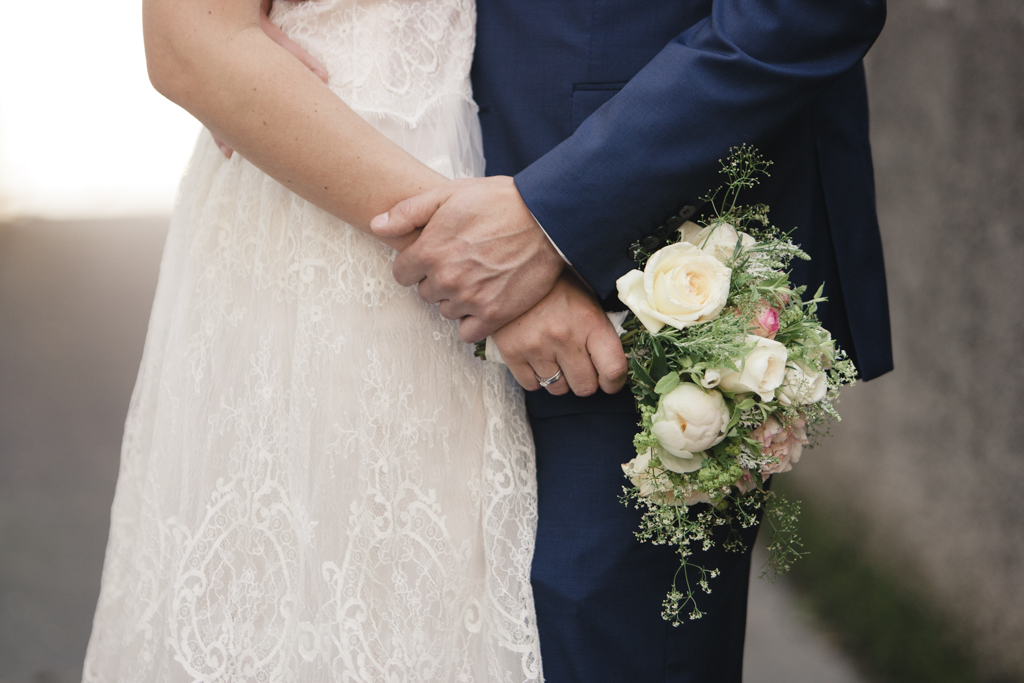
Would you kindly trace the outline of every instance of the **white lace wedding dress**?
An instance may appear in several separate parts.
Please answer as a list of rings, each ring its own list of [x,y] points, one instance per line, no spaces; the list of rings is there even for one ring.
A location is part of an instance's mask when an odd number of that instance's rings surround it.
[[[393,251],[292,194],[239,156],[226,161],[205,132],[184,178],[166,247],[142,365],[128,417],[99,602],[85,664],[84,681],[105,683],[442,681],[513,682],[541,680],[539,650],[529,578],[536,522],[536,489],[532,445],[521,396],[504,367],[475,360],[452,323],[391,279]],[[320,0],[295,4],[277,2],[273,19],[327,67],[334,92],[409,152],[450,177],[482,174],[481,141],[468,79],[476,23],[472,0]]]

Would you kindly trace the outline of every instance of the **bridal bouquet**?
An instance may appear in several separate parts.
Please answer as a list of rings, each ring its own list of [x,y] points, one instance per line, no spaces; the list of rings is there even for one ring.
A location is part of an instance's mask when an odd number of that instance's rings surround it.
[[[742,550],[738,529],[754,526],[762,512],[773,533],[769,546],[769,571],[785,571],[800,554],[794,528],[798,508],[763,487],[770,474],[789,471],[824,424],[839,417],[834,407],[840,386],[854,382],[855,368],[815,317],[817,304],[823,301],[820,288],[812,297],[790,283],[788,271],[792,258],[810,258],[767,221],[767,205],[745,206],[738,204],[739,191],[754,185],[770,165],[754,149],[744,146],[733,150],[721,169],[728,182],[707,197],[707,222],[671,221],[652,253],[641,244],[633,246],[639,267],[617,280],[618,296],[631,312],[623,324],[623,343],[630,360],[630,383],[641,418],[634,442],[637,456],[622,466],[628,481],[623,500],[644,510],[639,539],[676,547],[682,565],[663,605],[663,617],[677,625],[688,610],[689,619],[701,618],[690,577],[705,592],[718,571],[691,563],[694,548],[710,549],[718,541],[727,549]],[[700,502],[708,507],[687,509]]]

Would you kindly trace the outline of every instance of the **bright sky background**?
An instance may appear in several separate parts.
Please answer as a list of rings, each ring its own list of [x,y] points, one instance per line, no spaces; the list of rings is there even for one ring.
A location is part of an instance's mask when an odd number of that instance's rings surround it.
[[[177,186],[200,127],[191,116],[159,95],[147,81],[141,29],[141,0],[106,0],[102,2],[51,0],[43,2],[0,0],[4,29],[0,44],[0,216],[38,216],[52,218],[76,218],[169,213]]]

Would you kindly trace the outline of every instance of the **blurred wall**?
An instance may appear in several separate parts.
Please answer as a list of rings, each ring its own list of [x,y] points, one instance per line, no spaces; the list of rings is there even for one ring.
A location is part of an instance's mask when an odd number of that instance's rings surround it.
[[[839,408],[845,419],[821,448],[807,453],[794,475],[801,492],[862,528],[868,554],[914,585],[958,626],[992,674],[1024,679],[1024,509],[1024,143],[1024,3],[1017,0],[900,0],[890,3],[886,28],[867,60],[877,191],[889,282],[896,372],[847,391]]]
[[[0,220],[28,216],[79,219],[89,217],[159,215],[169,213],[180,176],[200,127],[190,115],[158,94],[148,83],[141,26],[141,0],[107,0],[95,3],[72,0],[48,0],[44,3],[0,0],[6,30],[0,40],[0,175]]]

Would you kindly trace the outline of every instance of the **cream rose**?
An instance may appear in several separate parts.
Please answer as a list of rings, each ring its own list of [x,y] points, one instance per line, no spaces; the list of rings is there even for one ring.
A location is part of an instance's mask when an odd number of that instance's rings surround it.
[[[643,454],[637,456],[629,462],[621,466],[624,473],[634,486],[640,489],[639,493],[640,497],[648,497],[657,492],[662,492],[662,486],[656,487],[659,472],[656,470],[650,473],[646,472],[652,459],[651,449]]]
[[[629,479],[634,486],[639,487],[639,496],[651,498],[663,504],[676,505],[684,504],[688,506],[703,502],[707,503],[711,501],[706,493],[694,490],[681,499],[668,478],[664,476],[664,469],[651,467],[652,455],[652,450],[648,449],[645,453],[636,457],[628,463],[622,465],[623,472]],[[664,466],[663,456],[668,455],[661,450],[658,454]],[[694,459],[703,462],[703,458],[698,456]]]
[[[785,377],[788,354],[784,345],[777,341],[748,334],[746,338],[747,343],[757,343],[743,360],[737,362],[740,371],[724,370],[718,387],[724,390],[739,393],[753,392],[758,394],[763,401],[769,401],[775,397],[775,391],[782,383]]]
[[[652,452],[649,448],[645,453],[636,457],[628,463],[622,465],[623,471],[633,485],[639,488],[639,496],[647,498],[651,498],[663,504],[676,505],[681,504],[675,494],[673,486],[662,468],[651,467]]]
[[[822,400],[826,395],[828,388],[827,379],[824,373],[817,372],[802,362],[794,361],[788,365],[783,383],[779,391],[779,402],[785,405],[793,405],[798,406],[814,404]]]
[[[651,333],[658,332],[666,323],[679,329],[716,319],[725,305],[729,294],[731,270],[690,243],[681,242],[664,247],[651,256],[644,271],[634,270],[619,278],[616,284],[620,300],[633,311]]]
[[[831,336],[831,333],[827,330],[822,329],[820,335],[816,335],[815,339],[822,364],[825,368],[830,368],[835,360],[836,354],[835,343]]]
[[[695,222],[687,221],[678,229],[681,241],[687,242],[699,246],[699,244],[696,240],[697,236],[704,228]]]
[[[687,452],[684,456],[678,456],[674,455],[663,448],[655,448],[654,452],[657,456],[665,469],[681,474],[685,474],[697,471],[702,467],[705,458],[699,453],[691,453]]]
[[[705,391],[695,384],[685,382],[661,397],[657,410],[652,418],[652,431],[663,449],[676,458],[687,460],[693,459],[695,455],[719,443],[725,438],[730,414],[722,395],[716,390]],[[666,462],[666,467],[678,472],[692,471],[673,467]]]
[[[732,260],[737,243],[740,242],[741,251],[756,244],[756,240],[748,234],[737,230],[730,224],[722,222],[710,225],[695,233],[690,228],[683,234],[685,240],[695,245],[724,264]]]
[[[711,504],[711,497],[705,492],[695,490],[684,498],[683,502],[687,506],[691,506],[700,503],[704,503]]]

